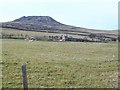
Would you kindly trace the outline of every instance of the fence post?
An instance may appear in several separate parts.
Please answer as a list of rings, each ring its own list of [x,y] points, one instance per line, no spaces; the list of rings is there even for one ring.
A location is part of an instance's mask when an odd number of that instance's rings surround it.
[[[27,79],[26,66],[24,63],[22,66],[22,72],[23,82],[23,86],[24,90],[28,90],[28,86]]]

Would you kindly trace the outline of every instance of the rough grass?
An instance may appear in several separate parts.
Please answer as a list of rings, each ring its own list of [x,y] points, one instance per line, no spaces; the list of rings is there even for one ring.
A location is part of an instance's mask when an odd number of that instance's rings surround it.
[[[64,34],[58,33],[53,33],[41,32],[27,31],[26,31],[15,29],[1,28],[0,27],[0,32],[4,33],[5,34],[12,34],[16,35],[21,34],[25,36],[25,35],[34,36],[59,36],[64,35]],[[75,38],[82,38],[86,36],[75,35],[69,34],[65,34],[66,35],[71,36]],[[76,34],[78,34],[77,32]]]
[[[21,67],[22,63],[27,65],[27,70],[28,84],[29,88],[34,88],[53,87],[57,88],[60,87],[71,87],[76,88],[74,87],[85,88],[111,88],[118,87],[118,53],[118,49],[117,44],[107,43],[96,43],[68,42],[55,42],[41,41],[29,42],[22,40],[10,40],[4,39],[2,45],[3,45],[2,50],[2,56],[3,56],[1,64],[3,65],[3,82],[2,84],[4,88],[22,88],[22,78]]]

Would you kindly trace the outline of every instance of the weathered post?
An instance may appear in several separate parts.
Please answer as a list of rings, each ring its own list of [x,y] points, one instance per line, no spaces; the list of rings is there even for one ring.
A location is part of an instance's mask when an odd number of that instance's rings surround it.
[[[28,90],[28,86],[27,79],[26,66],[24,63],[22,66],[22,72],[23,82],[23,86],[24,90]]]

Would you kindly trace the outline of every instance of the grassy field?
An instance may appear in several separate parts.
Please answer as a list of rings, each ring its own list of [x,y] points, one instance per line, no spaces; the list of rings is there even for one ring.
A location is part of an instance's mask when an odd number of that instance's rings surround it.
[[[1,28],[0,27],[0,32],[4,33],[5,34],[16,34],[14,35],[23,34],[25,37],[25,35],[34,36],[57,36],[66,35],[71,36],[75,38],[84,38],[85,36],[78,35],[68,34],[58,33],[54,33],[40,32],[28,31],[24,31],[15,29]],[[76,34],[78,34],[77,32]],[[79,32],[79,34],[80,34],[80,33]]]
[[[99,43],[69,42],[58,42],[38,41],[30,42],[22,40],[12,40],[4,39],[2,43],[2,61],[1,63],[3,68],[2,70],[3,80],[2,84],[4,88],[22,88],[22,80],[21,65],[26,63],[27,67],[28,87],[31,88],[56,87],[54,88],[63,87],[71,87],[76,88],[74,87],[83,88],[111,88],[118,87],[118,51],[117,43]]]

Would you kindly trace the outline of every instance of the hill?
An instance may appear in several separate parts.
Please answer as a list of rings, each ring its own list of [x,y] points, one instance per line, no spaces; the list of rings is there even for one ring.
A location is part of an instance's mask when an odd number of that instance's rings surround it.
[[[2,27],[5,28],[11,28],[15,29],[30,30],[36,31],[49,30],[59,30],[57,29],[62,30],[68,30],[74,27],[72,26],[65,25],[55,20],[51,17],[47,16],[26,16],[28,17],[24,16],[22,17],[9,22],[2,23]]]
[[[63,24],[57,21],[51,17],[49,16],[24,16],[22,17],[9,22],[3,22],[2,25],[3,28],[8,28],[17,29],[24,30],[39,31],[46,31],[44,30],[52,31],[54,32],[58,30],[59,31],[63,31],[63,33],[67,31],[74,32],[82,32],[97,33],[102,33],[113,34],[117,34],[117,30],[110,30],[112,31],[104,30],[98,30],[90,29],[79,27],[69,25]]]
[[[59,22],[52,18],[53,17],[47,16],[24,16],[22,17],[21,17],[12,21],[6,22],[2,22],[1,26],[0,27],[5,28],[13,29],[18,30],[29,31],[40,32],[60,34],[76,35],[79,36],[92,36],[90,35],[97,37],[97,38],[105,36],[103,37],[108,38],[117,39],[118,35],[118,31],[116,30],[99,30],[91,29],[80,27],[73,26],[71,25],[67,25]]]

